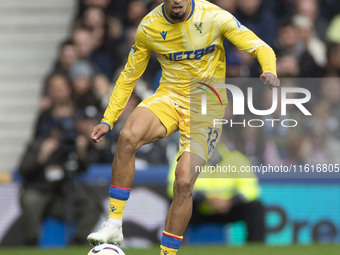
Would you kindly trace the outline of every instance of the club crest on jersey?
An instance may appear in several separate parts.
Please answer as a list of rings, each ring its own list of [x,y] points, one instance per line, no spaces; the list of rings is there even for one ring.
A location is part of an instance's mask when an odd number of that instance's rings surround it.
[[[163,31],[160,33],[164,41],[165,39],[166,41],[167,32],[168,31]]]
[[[203,25],[201,21],[198,25],[198,23],[195,24],[196,30],[200,32],[202,35],[202,29],[203,31],[202,25]]]

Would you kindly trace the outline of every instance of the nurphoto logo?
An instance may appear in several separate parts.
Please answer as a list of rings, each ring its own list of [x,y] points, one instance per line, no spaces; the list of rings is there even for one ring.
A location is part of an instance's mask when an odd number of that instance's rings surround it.
[[[247,105],[249,112],[257,116],[267,116],[273,114],[279,107],[281,116],[287,116],[287,105],[294,105],[306,116],[310,116],[312,115],[303,104],[305,104],[310,101],[311,97],[310,91],[304,88],[294,87],[284,87],[280,88],[280,97],[278,92],[279,88],[272,88],[272,104],[270,108],[265,110],[255,109],[254,102],[253,87],[247,87],[247,104],[245,104],[245,96],[242,90],[237,86],[229,84],[216,84],[214,90],[211,86],[201,83],[209,88],[207,89],[199,88],[204,91],[201,97],[201,115],[207,115],[207,93],[217,105],[216,100],[210,91],[212,91],[219,100],[221,105],[222,105],[220,97],[215,89],[228,89],[232,96],[233,115],[245,115],[245,105]],[[245,127],[247,125],[251,127],[262,127],[265,122],[269,122],[274,128],[275,123],[279,123],[284,127],[296,127],[298,124],[297,120],[293,119],[251,119],[246,122],[246,120],[239,122],[233,122],[232,120],[222,119],[214,119],[214,126],[219,125],[230,124],[231,126],[236,125],[241,125]],[[294,98],[289,98],[289,94],[300,95]],[[279,105],[279,98],[280,100],[280,108]]]

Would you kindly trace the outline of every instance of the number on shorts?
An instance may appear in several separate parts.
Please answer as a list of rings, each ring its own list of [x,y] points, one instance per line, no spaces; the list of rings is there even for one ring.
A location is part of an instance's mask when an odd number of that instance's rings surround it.
[[[208,154],[209,154],[214,150],[216,141],[217,141],[218,137],[219,134],[217,130],[210,127],[208,127],[209,132],[208,135],[207,141],[208,147]]]

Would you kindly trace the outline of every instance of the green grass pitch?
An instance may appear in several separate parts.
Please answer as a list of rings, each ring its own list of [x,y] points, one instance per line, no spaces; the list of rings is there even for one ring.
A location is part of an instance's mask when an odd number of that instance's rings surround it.
[[[340,245],[321,245],[313,244],[315,245],[301,246],[275,246],[253,245],[238,247],[216,246],[182,246],[177,255],[256,255],[340,255]],[[63,249],[49,249],[27,248],[0,248],[0,254],[3,255],[86,255],[91,248],[90,246],[82,246],[80,247],[70,247]],[[123,249],[126,255],[159,255],[160,252],[158,246],[146,249]]]

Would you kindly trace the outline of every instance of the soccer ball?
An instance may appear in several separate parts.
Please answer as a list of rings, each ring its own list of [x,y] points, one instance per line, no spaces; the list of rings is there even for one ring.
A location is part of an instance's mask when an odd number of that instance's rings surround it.
[[[94,247],[94,248],[89,251],[88,255],[125,255],[125,254],[118,246],[110,244],[105,243],[100,245]]]

